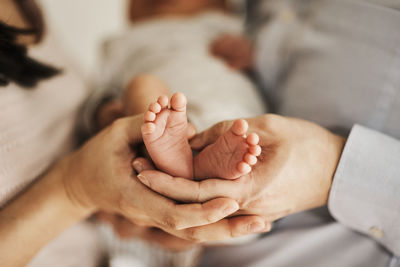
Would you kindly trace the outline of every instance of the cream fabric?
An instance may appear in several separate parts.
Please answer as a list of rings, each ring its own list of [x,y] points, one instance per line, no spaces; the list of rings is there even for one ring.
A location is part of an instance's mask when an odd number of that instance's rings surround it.
[[[162,79],[173,92],[182,92],[188,97],[188,116],[191,122],[201,131],[219,121],[259,115],[265,113],[265,107],[260,96],[252,82],[242,73],[231,69],[222,61],[212,56],[209,51],[211,42],[224,34],[243,34],[243,28],[242,21],[236,17],[216,12],[211,12],[185,18],[174,17],[156,19],[134,24],[125,32],[107,41],[104,46],[103,53],[103,59],[98,77],[96,81],[97,86],[85,110],[86,125],[91,125],[93,111],[104,96],[119,96],[127,83],[136,75],[145,73],[152,74]]]
[[[136,75],[144,73],[155,75],[164,81],[173,92],[182,92],[188,97],[188,107],[187,111],[190,122],[194,124],[199,131],[203,130],[220,121],[241,118],[258,116],[265,113],[266,109],[261,97],[253,83],[244,73],[230,69],[225,63],[211,55],[209,50],[211,42],[224,34],[244,34],[243,21],[237,17],[217,12],[206,12],[196,16],[160,18],[133,24],[128,30],[106,41],[103,48],[103,60],[93,93],[85,107],[84,117],[88,128],[92,128],[92,115],[98,104],[106,97],[119,97],[125,86]],[[200,248],[196,247],[191,250],[180,253],[175,253],[150,245],[146,242],[136,239],[124,242],[119,240],[117,236],[108,233],[106,241],[112,258],[111,264],[133,264],[138,262],[146,266],[193,266],[197,261]],[[233,242],[248,242],[249,237],[240,239]]]
[[[26,90],[13,84],[0,89],[0,208],[5,206],[7,202],[28,186],[56,161],[56,160],[72,150],[75,144],[74,132],[75,132],[77,112],[88,93],[81,79],[71,70],[70,66],[57,48],[53,39],[49,35],[41,44],[29,50],[30,54],[34,57],[61,69],[63,73],[54,78],[41,82],[34,90]],[[65,267],[80,266],[95,266],[99,258],[100,249],[96,234],[89,224],[78,224],[64,233],[40,252],[30,266],[50,267],[55,266]]]
[[[41,82],[34,90],[27,90],[12,84],[4,88],[0,88],[0,122],[0,207],[28,185],[53,163],[58,158],[70,151],[74,145],[74,134],[76,123],[77,110],[84,100],[88,93],[83,83],[74,72],[72,72],[52,39],[49,37],[38,46],[32,47],[29,51],[32,56],[63,70],[62,74],[50,80]]]

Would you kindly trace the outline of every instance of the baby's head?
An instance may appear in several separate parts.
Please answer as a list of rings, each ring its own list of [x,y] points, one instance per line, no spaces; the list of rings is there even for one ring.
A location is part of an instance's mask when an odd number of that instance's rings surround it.
[[[211,9],[228,10],[227,4],[227,0],[130,0],[129,16],[130,20],[134,22],[139,20],[157,16],[176,15],[190,15],[194,14]]]

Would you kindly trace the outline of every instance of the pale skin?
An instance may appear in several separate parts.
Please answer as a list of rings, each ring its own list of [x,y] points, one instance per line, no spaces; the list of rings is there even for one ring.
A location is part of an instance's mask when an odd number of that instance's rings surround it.
[[[205,178],[210,174],[219,174],[226,179],[235,178],[250,171],[250,165],[254,165],[257,161],[256,157],[262,149],[258,146],[258,136],[253,133],[244,138],[243,135],[247,132],[248,124],[243,120],[237,120],[232,128],[225,132],[219,140],[205,149],[192,161],[192,151],[188,143],[188,139],[194,136],[193,128],[188,124],[186,116],[186,99],[183,95],[178,93],[173,95],[170,102],[166,95],[170,95],[168,87],[160,80],[150,75],[139,75],[130,82],[124,92],[120,107],[118,112],[127,115],[147,111],[144,116],[145,121],[142,127],[142,133],[147,149],[158,168],[171,174],[175,172],[191,179],[195,173],[195,178]],[[141,237],[150,242],[155,242],[169,249],[187,248],[190,243],[153,229],[139,227],[128,222],[118,215],[103,213],[98,217],[113,225],[115,231],[121,238],[127,238],[132,236]],[[110,109],[106,103],[103,118],[111,118],[106,114]],[[115,99],[109,103],[114,106]],[[164,95],[155,99],[155,95]],[[198,171],[193,172],[193,166]],[[176,161],[182,163],[177,165]]]
[[[251,130],[259,134],[262,151],[258,163],[250,174],[235,180],[210,179],[198,182],[170,176],[153,170],[140,173],[138,178],[153,190],[171,198],[189,203],[206,201],[216,196],[225,196],[236,200],[240,206],[239,214],[251,214],[260,216],[269,221],[273,221],[294,213],[325,205],[328,199],[334,173],[345,143],[345,139],[332,133],[317,125],[303,120],[282,117],[277,115],[265,115],[247,120]],[[196,149],[200,149],[216,140],[216,138],[229,128],[232,122],[223,122],[202,133],[191,141],[192,147]],[[178,196],[178,192],[186,192],[185,196]],[[202,240],[200,236],[197,240]]]
[[[119,120],[87,143],[83,148],[56,164],[34,184],[0,211],[1,263],[6,266],[23,266],[46,244],[66,228],[99,209],[104,209],[112,212],[121,213],[138,224],[157,226],[169,232],[190,240],[199,241],[218,240],[267,229],[264,219],[259,216],[247,216],[221,220],[216,223],[211,223],[237,210],[237,203],[230,199],[218,198],[202,204],[182,205],[156,194],[141,185],[132,173],[130,164],[135,156],[128,147],[139,140],[140,134],[132,134],[138,132],[143,118],[129,118]],[[279,130],[271,131],[274,143],[269,144],[260,136],[263,147],[275,144],[277,155],[297,155],[288,162],[279,157],[275,157],[276,161],[264,160],[259,163],[282,171],[277,174],[291,174],[290,167],[294,170],[304,169],[297,174],[303,183],[312,186],[286,200],[288,193],[302,187],[294,187],[284,175],[277,175],[277,178],[262,179],[264,174],[254,175],[262,186],[257,194],[249,197],[254,182],[244,183],[251,179],[244,179],[235,181],[207,180],[201,183],[181,179],[169,180],[162,174],[157,173],[161,179],[150,183],[154,186],[158,182],[169,181],[164,187],[173,186],[165,191],[165,195],[173,195],[176,199],[199,200],[211,199],[213,195],[231,195],[238,200],[243,209],[254,210],[265,217],[273,217],[325,204],[333,173],[340,155],[344,140],[318,127],[300,124],[295,127],[288,127],[297,123],[287,123],[286,127],[274,125]],[[305,149],[297,145],[299,140],[309,140],[308,151],[318,148],[316,158],[325,160],[323,169],[317,167],[312,159],[307,160],[300,157]],[[276,189],[276,211],[265,208],[265,192],[275,192],[271,189]],[[260,128],[257,132],[261,135],[262,129],[268,128],[264,118],[255,122],[249,119],[250,129]],[[174,189],[182,180],[189,190],[187,194],[181,195]],[[214,140],[217,135],[211,131],[203,137],[205,145],[207,140]],[[133,165],[141,165],[142,171],[146,169],[146,162],[138,158]],[[235,183],[243,183],[246,189],[244,193],[239,192]],[[306,133],[302,136],[290,136],[298,128]],[[305,173],[309,173],[312,168],[316,173],[306,179]],[[143,171],[142,178],[154,171]],[[105,171],[95,177],[96,169]],[[272,187],[265,186],[265,182],[271,180]],[[149,205],[154,205],[154,210],[149,214]],[[97,154],[96,160],[88,155]],[[118,172],[122,179],[114,177]],[[126,173],[129,161],[129,175]],[[227,126],[218,126],[225,130]],[[233,185],[224,190],[226,185]],[[287,133],[282,137],[278,136],[283,133]],[[203,225],[195,228],[190,226]],[[230,212],[223,212],[226,208]],[[161,207],[160,213],[156,212]]]
[[[202,202],[217,196],[226,196],[237,200],[240,205],[240,210],[235,214],[255,214],[261,216],[267,221],[272,221],[296,212],[321,206],[326,204],[335,169],[341,154],[345,141],[342,137],[335,135],[313,123],[293,118],[287,118],[275,115],[265,115],[260,117],[248,119],[250,130],[259,133],[262,151],[259,160],[253,172],[234,181],[226,181],[219,179],[210,179],[198,182],[172,176],[156,171],[146,171],[140,174],[138,178],[156,192],[177,200],[190,203]],[[202,133],[191,141],[192,147],[199,150],[214,142],[231,127],[233,122],[223,122]],[[201,236],[194,235],[191,240],[198,242],[205,241]],[[150,77],[145,76],[145,80],[156,81]],[[182,192],[186,193],[182,198]]]
[[[168,96],[160,96],[156,102],[150,104],[148,111],[144,114],[145,122],[142,127],[142,133],[145,145],[155,165],[161,170],[171,175],[189,178],[204,179],[217,176],[226,179],[235,179],[250,172],[252,165],[256,164],[261,149],[258,145],[258,135],[250,132],[246,138],[248,123],[244,120],[236,120],[231,127],[214,142],[206,147],[193,159],[192,151],[187,138],[187,132],[188,124],[186,114],[186,97],[180,93],[176,93],[171,97],[170,108],[168,106]]]
[[[260,216],[244,216],[227,219],[223,219],[239,209],[236,201],[226,198],[218,198],[199,204],[179,204],[154,192],[140,183],[132,169],[132,162],[135,158],[135,154],[131,147],[142,142],[140,128],[143,121],[142,115],[117,120],[86,143],[83,147],[56,163],[34,183],[0,210],[0,261],[3,266],[25,266],[39,250],[70,226],[84,219],[100,209],[121,214],[138,225],[153,226],[185,239],[192,240],[200,236],[205,240],[222,240],[234,236],[239,236],[259,231],[268,227]],[[6,17],[0,17],[10,25],[24,27],[17,22],[22,19],[16,9],[10,9]],[[149,167],[149,163],[139,158],[135,164],[141,172]],[[12,5],[12,1],[0,1],[0,11]]]
[[[147,145],[158,168],[171,174],[189,178],[203,178],[217,176],[227,178],[237,177],[251,170],[251,165],[255,164],[259,149],[252,145],[257,143],[257,137],[253,133],[247,138],[250,148],[250,153],[235,153],[240,160],[229,165],[227,169],[236,171],[232,174],[224,171],[218,173],[206,170],[215,170],[214,166],[207,166],[207,162],[215,162],[214,157],[209,157],[205,154],[215,154],[211,146],[207,150],[211,153],[203,153],[201,157],[197,157],[193,165],[191,150],[188,146],[186,136],[182,141],[182,146],[187,153],[176,152],[173,158],[170,152],[164,157],[157,156],[165,154],[159,148],[158,141],[152,145],[147,141]],[[109,124],[117,118],[147,111],[146,122],[154,122],[160,108],[155,106],[154,102],[161,95],[171,97],[169,90],[162,82],[147,75],[139,75],[127,87],[122,100],[114,100],[105,104],[103,108],[99,110],[97,120],[100,129]],[[131,0],[129,10],[129,18],[132,23],[162,16],[190,16],[206,10],[217,10],[230,13],[224,0],[196,0],[192,1],[184,0],[150,1],[146,0]],[[224,35],[210,45],[210,53],[226,62],[226,64],[234,69],[241,70],[250,68],[252,64],[252,51],[250,42],[243,37],[237,36],[228,36]],[[157,231],[156,239],[149,239],[152,229],[141,228],[130,223],[121,217],[103,213],[101,217],[113,225],[115,232],[125,239],[131,235],[142,237],[148,241],[161,243],[165,247],[175,249],[180,242],[187,244],[184,240],[174,240],[172,236],[165,234],[163,239]],[[171,158],[172,162],[177,161],[185,161],[184,168],[168,168]],[[232,138],[240,138],[246,131],[242,125],[236,128],[238,133]],[[246,147],[245,142],[234,142]],[[194,132],[193,128],[189,125],[189,132]],[[170,240],[171,242],[158,242],[161,240]],[[149,108],[149,103],[153,103]]]
[[[183,138],[180,142],[182,149],[171,153],[165,153],[159,149],[159,143],[165,143],[162,139],[157,142],[147,142],[147,146],[153,159],[159,169],[176,176],[190,178],[194,177],[198,179],[216,176],[227,178],[234,178],[251,171],[251,166],[256,163],[260,148],[255,145],[258,141],[258,137],[253,133],[248,136],[245,142],[234,140],[240,138],[248,130],[241,120],[239,127],[235,127],[237,134],[229,135],[230,130],[226,134],[230,140],[247,150],[247,146],[250,147],[249,153],[242,153],[236,149],[230,149],[234,146],[229,147],[230,151],[236,150],[237,160],[226,166],[229,171],[225,171],[221,168],[217,168],[208,163],[214,163],[216,158],[223,162],[227,162],[223,158],[216,156],[208,157],[209,154],[214,155],[219,154],[213,152],[221,145],[216,145],[207,148],[208,153],[204,153],[192,161],[192,152],[187,143],[187,137]],[[170,91],[162,82],[147,75],[140,75],[132,80],[125,91],[122,100],[114,100],[107,103],[99,110],[97,120],[100,129],[108,125],[114,120],[121,117],[146,112],[145,119],[147,123],[154,122],[161,109],[166,105],[164,100],[158,101],[160,95],[171,97]],[[186,16],[212,9],[229,13],[224,0],[203,0],[199,1],[175,0],[161,2],[134,0],[130,2],[130,20],[134,23],[141,20],[164,16]],[[234,69],[240,70],[249,69],[252,64],[252,51],[250,42],[243,37],[223,35],[210,45],[210,53],[226,62],[226,64]],[[115,232],[122,238],[127,238],[131,236],[141,237],[151,242],[161,243],[165,248],[174,249],[181,243],[185,246],[178,246],[184,249],[188,244],[183,240],[179,240],[165,233],[162,239],[160,234],[156,232],[156,238],[150,240],[152,229],[141,228],[132,224],[119,216],[103,213],[101,217],[113,225]],[[169,161],[176,162],[176,161],[187,163],[179,165],[183,168],[173,168]],[[149,129],[148,125],[143,128],[145,136]],[[173,115],[180,114],[172,109]],[[195,132],[191,129],[189,123],[189,132]],[[220,172],[210,171],[207,170],[220,170]],[[225,143],[221,141],[217,144]],[[169,144],[173,143],[170,139]],[[152,136],[151,132],[148,136]],[[233,169],[234,173],[230,173]]]
[[[141,115],[118,120],[87,143],[80,149],[53,166],[53,168],[30,187],[0,211],[0,252],[0,261],[6,266],[24,266],[38,251],[42,247],[67,228],[97,211],[102,210],[123,215],[136,225],[157,227],[176,236],[190,240],[193,235],[201,235],[207,240],[218,240],[249,233],[254,224],[258,226],[258,231],[266,225],[260,217],[254,216],[247,216],[228,219],[222,219],[238,210],[238,204],[234,200],[223,198],[217,198],[201,204],[178,204],[173,201],[155,193],[140,183],[132,171],[132,162],[135,156],[129,146],[140,141],[140,129],[143,119]],[[140,165],[139,169],[146,169],[149,164],[143,160],[138,160],[135,165]],[[25,247],[21,253],[20,247]],[[31,245],[24,246],[27,242]]]
[[[244,120],[235,122],[232,129],[227,129],[226,133],[218,140],[210,146],[206,148],[193,160],[192,153],[186,137],[187,120],[186,115],[186,98],[182,95],[174,94],[169,102],[169,93],[165,86],[159,86],[160,82],[155,79],[154,86],[145,90],[131,90],[128,88],[135,88],[136,78],[125,91],[123,108],[125,115],[131,112],[145,113],[145,123],[142,128],[142,132],[147,150],[158,169],[174,176],[202,179],[216,176],[227,179],[234,179],[251,172],[251,165],[256,164],[259,149],[257,146],[258,138],[255,133],[249,133],[246,139],[241,138],[247,134],[247,124]],[[147,20],[165,16],[189,16],[206,11],[215,10],[222,12],[229,12],[227,1],[223,0],[166,0],[162,1],[144,0],[130,0],[129,20],[134,23],[141,20]],[[210,45],[210,52],[224,61],[231,67],[238,70],[250,68],[252,55],[251,44],[242,37],[237,37],[224,35]],[[150,107],[142,108],[152,98]],[[159,92],[160,97],[155,96]],[[180,163],[178,167],[176,162]]]

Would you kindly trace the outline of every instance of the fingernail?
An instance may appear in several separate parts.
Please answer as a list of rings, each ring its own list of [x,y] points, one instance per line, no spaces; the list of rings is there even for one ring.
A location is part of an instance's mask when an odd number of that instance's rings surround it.
[[[142,183],[148,187],[150,187],[150,184],[146,177],[142,176],[144,175],[139,174],[137,177]]]
[[[239,209],[239,207],[237,203],[234,204],[236,205],[231,205],[224,209],[224,214],[229,215],[230,215],[235,212]]]
[[[142,163],[138,161],[134,161],[133,164],[134,169],[135,167],[136,172],[140,173],[141,172],[143,171],[143,165]]]
[[[248,225],[248,233],[256,233],[260,232],[265,228],[264,225],[263,225],[259,222],[255,222]]]
[[[197,132],[195,128],[193,127],[195,126],[190,126],[192,127],[188,127],[188,136],[190,137],[195,136]]]
[[[264,229],[263,228],[262,232],[270,232],[273,226],[273,223],[267,222],[266,221]]]

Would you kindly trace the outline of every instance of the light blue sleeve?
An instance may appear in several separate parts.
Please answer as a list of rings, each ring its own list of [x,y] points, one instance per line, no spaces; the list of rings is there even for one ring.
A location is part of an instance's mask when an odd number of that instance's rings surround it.
[[[376,240],[396,255],[400,256],[400,141],[380,133],[355,124],[352,130],[347,141],[334,178],[329,200],[329,209],[334,218],[341,223],[355,230],[365,234]]]

